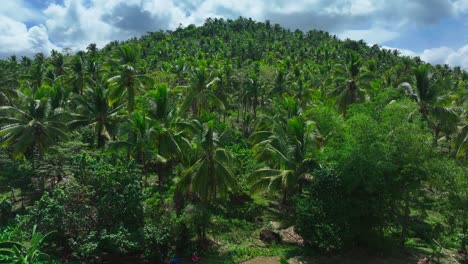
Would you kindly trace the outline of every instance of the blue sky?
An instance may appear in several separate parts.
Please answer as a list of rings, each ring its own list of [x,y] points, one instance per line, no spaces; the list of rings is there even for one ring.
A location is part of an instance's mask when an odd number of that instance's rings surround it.
[[[88,44],[94,42],[100,47],[113,40],[121,40],[136,36],[140,36],[148,31],[175,29],[179,24],[186,25],[193,24],[200,25],[209,17],[237,18],[239,16],[250,17],[259,21],[270,20],[292,29],[298,28],[302,30],[317,29],[325,30],[342,38],[363,39],[369,44],[378,44],[386,48],[400,49],[403,55],[420,56],[423,60],[433,63],[448,64],[468,69],[468,0],[285,0],[227,0],[223,1],[209,0],[4,0],[0,6],[0,57],[7,57],[11,55],[31,55],[37,52],[47,53],[52,49],[61,50],[65,48],[76,50],[84,49]]]

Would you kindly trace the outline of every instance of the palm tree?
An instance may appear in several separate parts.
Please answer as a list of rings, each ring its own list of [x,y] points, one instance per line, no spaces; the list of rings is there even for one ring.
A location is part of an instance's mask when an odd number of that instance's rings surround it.
[[[96,57],[98,49],[96,44],[95,43],[91,43],[86,47],[88,48],[86,48],[89,53],[92,58]]]
[[[61,111],[53,111],[50,106],[50,100],[46,98],[36,99],[25,96],[24,101],[25,101],[26,111],[23,111],[20,107],[12,106],[4,106],[0,107],[0,111],[1,115],[0,120],[1,127],[0,128],[0,134],[2,146],[11,147],[13,151],[13,156],[16,158],[23,156],[26,152],[32,153],[32,159],[34,162],[34,154],[38,151],[40,160],[49,147],[57,143],[59,140],[67,138],[66,132],[67,128],[65,122],[69,115],[65,112]],[[42,175],[42,190],[45,190],[45,180]]]
[[[211,201],[215,200],[218,195],[225,195],[228,191],[236,186],[236,178],[232,173],[229,165],[230,161],[232,165],[232,158],[229,152],[219,146],[218,136],[213,130],[214,121],[210,121],[207,123],[203,124],[203,129],[201,141],[199,147],[199,151],[198,160],[186,170],[181,177],[181,179],[178,183],[177,188],[188,188],[191,192],[195,193],[199,196],[203,203],[207,204]]]
[[[0,107],[1,105],[10,104],[11,106],[11,100],[17,97],[18,97],[18,92],[17,87],[19,83],[17,79],[16,81],[13,77],[6,75],[2,75],[4,76],[0,76]]]
[[[53,72],[56,78],[60,76],[65,75],[65,60],[64,55],[56,51],[52,51],[52,55],[49,62],[52,66],[54,70]]]
[[[170,103],[168,94],[169,92],[167,84],[157,85],[156,89],[147,93],[143,98],[145,102],[141,105],[146,111],[147,115],[154,120],[152,129],[154,133],[154,137],[156,141],[156,149],[158,155],[167,159],[167,162],[155,163],[159,179],[160,191],[163,183],[163,175],[174,165],[175,161],[179,160],[186,156],[186,153],[190,152],[191,144],[187,138],[188,134],[188,130],[192,130],[192,125],[180,118],[176,107]]]
[[[87,126],[91,126],[94,130],[97,148],[103,148],[106,141],[111,139],[112,131],[114,130],[115,122],[119,117],[119,112],[122,108],[122,105],[115,105],[111,106],[109,105],[110,91],[105,82],[104,84],[99,84],[86,90],[83,96],[76,96],[75,101],[78,106],[76,110],[77,114],[74,114],[72,120],[67,124],[72,128]]]
[[[151,161],[162,162],[166,162],[165,158],[157,154],[156,147],[156,132],[152,125],[152,120],[139,110],[137,110],[130,115],[128,120],[121,129],[121,140],[112,142],[110,144],[111,148],[123,148],[126,150],[128,159],[133,158],[139,165],[143,166],[144,171],[147,171],[147,167]]]
[[[198,196],[201,200],[203,218],[207,219],[206,207],[219,196],[226,195],[228,191],[234,188],[237,184],[236,178],[231,171],[229,164],[232,164],[232,158],[229,152],[218,146],[218,136],[213,130],[213,120],[207,123],[203,124],[203,129],[201,137],[201,142],[199,142],[198,160],[187,169],[185,170],[176,186],[176,193],[181,193],[183,189],[187,189]],[[202,242],[206,240],[206,225],[209,223],[204,223],[199,229],[199,240]]]
[[[301,117],[296,116],[289,118],[286,122],[278,121],[277,116],[273,119],[267,118],[259,122],[257,131],[250,137],[250,141],[254,144],[253,148],[258,160],[266,162],[269,166],[258,170],[250,177],[251,189],[253,192],[262,191],[281,191],[283,195],[282,202],[286,203],[289,195],[295,190],[301,191],[304,181],[311,179],[311,173],[318,165],[311,157],[311,151],[315,144],[314,125]]]
[[[89,78],[89,74],[86,72],[85,63],[82,56],[76,55],[75,55],[70,62],[68,66],[71,72],[72,73],[68,75],[67,82],[70,83],[73,88],[73,92],[74,92],[81,95],[83,94],[84,88],[87,83],[92,83],[91,78]]]
[[[210,106],[223,110],[225,109],[224,104],[221,100],[217,97],[212,88],[219,80],[217,77],[211,78],[210,74],[205,65],[201,64],[192,70],[190,74],[191,74],[187,94],[182,105],[182,110],[187,111],[190,107],[192,110],[192,114],[196,117],[202,114],[204,111],[209,110]]]
[[[122,94],[126,92],[127,98],[127,108],[129,113],[132,113],[135,109],[135,99],[137,90],[143,88],[143,83],[151,83],[154,81],[149,77],[138,73],[137,66],[139,59],[141,47],[137,46],[124,45],[118,48],[116,54],[118,58],[117,62],[113,61],[110,63],[118,69],[117,73],[110,75],[112,76],[108,81],[114,89],[112,95],[112,103],[120,99]]]
[[[364,90],[366,83],[371,77],[370,73],[364,71],[361,67],[361,60],[356,53],[350,53],[347,64],[339,64],[335,65],[334,81],[337,86],[333,91],[332,89],[332,94],[336,96],[336,104],[338,108],[342,113],[345,118],[348,107],[352,104],[364,101],[365,99],[365,90]]]
[[[434,134],[434,145],[436,145],[441,131],[450,132],[455,132],[459,117],[455,108],[445,106],[441,95],[442,89],[450,86],[448,79],[442,78],[436,78],[429,65],[424,64],[414,69],[414,73],[416,81],[416,91],[413,90],[412,86],[408,83],[403,83],[399,86],[404,89],[407,95],[409,96],[417,102],[419,106],[419,110],[424,118],[432,129]]]

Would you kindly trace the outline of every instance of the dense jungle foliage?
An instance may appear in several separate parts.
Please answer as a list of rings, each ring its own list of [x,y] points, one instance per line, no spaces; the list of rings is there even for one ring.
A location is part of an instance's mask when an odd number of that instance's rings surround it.
[[[196,251],[208,263],[233,263],[257,256],[314,257],[360,253],[373,256],[425,255],[433,261],[464,261],[468,239],[468,72],[457,67],[427,64],[419,59],[401,56],[397,50],[387,50],[375,45],[370,47],[364,41],[342,40],[323,31],[292,31],[275,24],[240,18],[236,20],[207,19],[203,26],[180,27],[174,31],[156,32],[122,42],[112,42],[101,48],[91,43],[85,50],[70,54],[52,51],[49,57],[39,52],[33,58],[12,56],[0,62],[0,263],[120,263],[166,263],[173,257],[187,257]],[[278,230],[291,226],[303,238],[299,243],[274,242],[270,245],[259,240],[259,230]]]

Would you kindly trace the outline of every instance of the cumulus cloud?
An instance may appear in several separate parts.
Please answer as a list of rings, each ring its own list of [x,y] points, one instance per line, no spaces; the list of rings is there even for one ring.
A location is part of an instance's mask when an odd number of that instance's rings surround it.
[[[338,38],[339,37],[343,39],[347,38],[356,40],[360,40],[362,39],[367,41],[368,42],[366,43],[371,45],[376,44],[383,43],[396,38],[400,35],[399,34],[398,32],[377,28],[371,28],[373,29],[361,30],[350,30],[344,31],[338,34]]]
[[[386,46],[382,46],[382,48],[392,50],[398,50],[402,56],[407,56],[414,57],[418,56],[424,61],[434,64],[440,64],[442,65],[447,64],[453,66],[458,66],[463,69],[468,70],[468,44],[458,49],[454,49],[447,47],[441,47],[426,49],[421,52],[415,52],[410,50],[391,47]]]
[[[468,71],[468,44],[458,49],[454,49],[447,47],[442,47],[430,49],[427,49],[422,52],[420,56],[422,60],[436,64],[446,64],[454,66],[459,66],[464,69]]]
[[[22,22],[29,21],[35,21],[39,20],[44,17],[39,12],[35,12],[33,8],[29,4],[23,0],[15,0],[13,1],[2,1],[0,8],[0,15],[9,17],[13,17],[17,20]]]
[[[14,54],[21,55],[32,55],[38,52],[48,53],[52,49],[58,49],[58,47],[51,43],[48,37],[47,31],[44,26],[34,26],[28,29],[25,24],[14,20],[4,16],[0,15],[0,48],[0,57],[6,57]]]

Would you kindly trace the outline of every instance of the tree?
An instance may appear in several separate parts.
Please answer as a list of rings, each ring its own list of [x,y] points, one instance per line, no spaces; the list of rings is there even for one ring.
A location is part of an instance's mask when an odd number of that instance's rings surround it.
[[[219,81],[219,78],[210,79],[210,74],[206,66],[201,63],[201,64],[191,70],[188,90],[185,98],[182,104],[182,110],[187,111],[190,107],[192,111],[192,115],[196,117],[201,115],[205,111],[209,110],[210,106],[224,111],[224,103],[218,98],[214,92],[212,87]]]
[[[141,48],[140,46],[135,46],[125,45],[118,48],[116,52],[118,60],[110,63],[119,70],[117,72],[112,74],[108,81],[113,88],[112,97],[112,103],[118,101],[123,93],[126,93],[127,99],[127,108],[129,113],[132,113],[135,109],[135,102],[136,92],[140,89],[142,89],[144,83],[151,83],[154,81],[147,76],[139,73],[136,67],[139,60]]]
[[[160,162],[167,162],[164,157],[157,155],[156,144],[156,132],[152,125],[152,120],[140,111],[134,111],[129,117],[127,122],[121,127],[121,139],[110,144],[114,148],[123,148],[127,150],[127,159],[133,158],[139,165],[146,166],[151,159],[155,159]]]
[[[457,129],[456,128],[459,118],[454,108],[445,106],[442,101],[441,95],[442,89],[446,88],[450,85],[448,79],[438,78],[435,75],[432,71],[429,65],[423,64],[414,69],[414,73],[416,81],[416,91],[414,91],[409,83],[402,83],[400,87],[404,88],[407,94],[418,103],[420,112],[425,120],[426,120],[433,131],[434,135],[434,146],[436,146],[440,131],[453,132]]]
[[[97,148],[104,148],[105,142],[111,139],[113,135],[114,127],[116,126],[115,122],[119,120],[119,114],[123,105],[109,105],[110,99],[110,90],[105,83],[103,83],[87,89],[83,96],[76,96],[74,99],[77,105],[76,114],[72,115],[72,120],[67,124],[72,128],[87,126],[92,126],[94,131]]]
[[[88,83],[92,83],[88,73],[86,72],[85,63],[83,60],[83,57],[79,55],[75,55],[70,62],[68,67],[71,71],[71,73],[68,78],[67,82],[70,83],[73,88],[73,92],[82,95],[86,84]]]
[[[188,131],[192,128],[191,124],[182,119],[179,115],[177,107],[169,101],[169,90],[167,84],[161,84],[156,86],[155,90],[150,91],[142,97],[139,105],[153,121],[153,126],[154,138],[156,141],[156,150],[158,155],[165,158],[163,162],[156,162],[155,166],[154,166],[157,171],[159,179],[160,191],[162,186],[164,175],[168,174],[168,169],[175,165],[177,161],[181,161],[191,149],[191,145],[188,138]]]
[[[65,122],[69,115],[67,112],[52,111],[50,107],[50,102],[48,98],[35,99],[30,97],[25,96],[23,99],[27,111],[23,111],[20,107],[14,106],[4,106],[0,107],[0,113],[2,113],[0,120],[0,133],[2,146],[7,147],[11,147],[15,158],[19,158],[25,154],[30,153],[34,162],[34,155],[38,152],[40,160],[50,146],[55,144],[60,140],[68,138],[66,132],[67,128]],[[42,190],[45,190],[45,180],[42,176]]]
[[[225,196],[229,190],[235,189],[237,183],[236,178],[231,171],[230,165],[233,162],[230,153],[218,145],[218,138],[217,134],[213,132],[214,126],[213,120],[203,124],[202,140],[199,144],[198,148],[200,148],[198,160],[184,171],[176,187],[179,192],[185,188],[197,195],[201,200],[202,210],[205,219],[206,216],[206,207],[219,196]],[[199,237],[200,241],[206,241],[206,225],[203,225],[199,233]]]
[[[266,162],[270,167],[260,169],[253,173],[250,180],[252,191],[281,191],[283,196],[282,202],[286,203],[289,195],[295,190],[301,191],[303,183],[312,178],[312,171],[319,166],[312,158],[312,151],[315,145],[314,132],[315,127],[313,123],[307,121],[302,117],[295,116],[290,118],[285,122],[280,122],[267,119],[265,129],[260,125],[260,130],[255,132],[249,139],[254,144],[253,148],[258,160]]]
[[[219,136],[213,131],[214,127],[213,121],[209,121],[208,123],[203,124],[202,140],[197,148],[200,148],[198,160],[184,172],[178,184],[178,188],[187,188],[199,196],[203,203],[207,204],[211,201],[215,200],[218,195],[226,195],[228,190],[233,189],[236,185],[236,178],[232,173],[229,164],[230,162],[232,165],[232,158],[229,152],[219,146]]]
[[[365,84],[371,77],[369,73],[364,71],[361,67],[361,58],[355,53],[351,53],[346,64],[339,64],[335,65],[334,82],[337,86],[336,88],[332,90],[332,94],[336,96],[336,104],[338,108],[342,113],[345,118],[348,107],[352,104],[362,102],[365,100]]]

